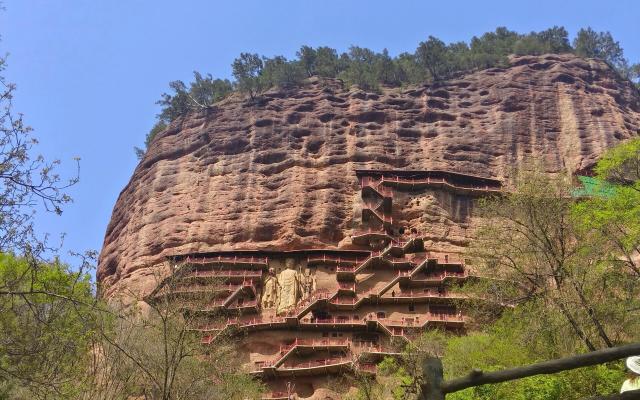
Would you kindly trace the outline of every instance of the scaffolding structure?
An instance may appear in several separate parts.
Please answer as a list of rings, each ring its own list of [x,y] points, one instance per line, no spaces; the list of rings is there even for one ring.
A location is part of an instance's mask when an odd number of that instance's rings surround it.
[[[280,390],[286,381],[356,370],[376,374],[376,362],[387,356],[397,355],[399,347],[427,329],[436,327],[464,332],[467,319],[455,306],[455,301],[464,300],[464,295],[450,288],[475,278],[460,255],[427,251],[419,231],[399,233],[394,223],[394,201],[397,191],[444,190],[460,195],[474,197],[499,193],[502,184],[497,180],[443,171],[404,171],[356,170],[362,201],[362,227],[354,231],[351,238],[353,248],[348,250],[314,249],[285,252],[244,251],[175,255],[168,260],[175,266],[174,278],[178,276],[179,284],[172,292],[175,297],[206,292],[214,294],[209,304],[190,310],[205,315],[215,315],[216,319],[190,328],[201,334],[203,346],[215,344],[218,337],[237,334],[251,335],[257,332],[276,331],[298,332],[300,336],[278,344],[279,350],[254,361],[251,373],[276,388],[268,399],[288,398]],[[318,288],[293,308],[280,315],[266,314],[260,304],[264,280],[270,272],[270,262],[293,256],[309,268],[322,268],[335,274],[335,284],[330,288]],[[385,308],[408,305],[410,311],[419,306],[423,311],[398,318],[386,317]],[[352,334],[348,339],[321,337],[327,332],[346,332]],[[364,276],[384,276],[384,280],[370,288]],[[148,298],[168,295],[162,283]],[[375,339],[367,342],[353,340],[355,334],[367,335]]]

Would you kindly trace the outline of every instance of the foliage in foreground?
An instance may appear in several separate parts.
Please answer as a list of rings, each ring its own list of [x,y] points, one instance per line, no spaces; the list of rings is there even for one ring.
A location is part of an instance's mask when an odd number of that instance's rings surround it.
[[[0,399],[30,399],[123,400],[133,398],[172,400],[177,399],[230,399],[259,398],[263,390],[262,386],[241,370],[234,345],[229,342],[205,348],[200,344],[199,336],[189,328],[197,321],[184,313],[179,304],[166,300],[140,304],[145,308],[127,307],[113,307],[96,301],[88,273],[74,272],[68,266],[58,263],[32,265],[26,258],[18,258],[8,254],[0,254]]]
[[[17,258],[8,254],[0,254],[0,385],[5,395],[14,398],[43,397],[75,393],[76,379],[81,370],[77,367],[87,358],[87,350],[96,328],[92,313],[95,302],[88,274],[70,271],[68,267],[59,263],[47,264],[34,262],[25,258]]]
[[[325,46],[316,47],[302,46],[294,59],[289,60],[283,56],[267,57],[252,53],[242,53],[232,63],[234,82],[194,72],[194,80],[188,85],[181,81],[174,81],[169,84],[172,93],[164,93],[158,103],[161,107],[157,122],[147,136],[145,142],[146,148],[154,137],[180,115],[207,108],[236,90],[253,99],[263,91],[272,87],[286,88],[299,85],[308,77],[340,78],[348,85],[357,85],[363,90],[378,91],[381,86],[396,87],[446,79],[467,71],[508,65],[508,55],[529,55],[574,53],[580,56],[602,59],[616,69],[623,77],[635,80],[640,76],[640,64],[629,64],[619,43],[607,32],[597,32],[590,28],[581,29],[571,44],[566,28],[555,26],[544,31],[521,34],[501,26],[493,32],[487,32],[466,42],[462,41],[448,44],[433,36],[420,43],[414,52],[406,52],[392,58],[386,49],[381,52],[356,46],[341,54],[335,49]],[[136,148],[138,157],[144,156],[144,149]]]

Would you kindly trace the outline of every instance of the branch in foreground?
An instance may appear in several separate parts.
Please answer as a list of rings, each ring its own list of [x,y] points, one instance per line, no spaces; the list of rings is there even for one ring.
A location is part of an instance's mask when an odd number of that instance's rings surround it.
[[[601,364],[613,361],[630,356],[640,354],[640,343],[636,343],[628,345],[600,350],[588,353],[515,368],[499,371],[486,373],[476,370],[466,377],[451,380],[443,383],[441,389],[443,393],[450,393],[462,390],[468,388],[486,384],[497,383],[543,374],[551,374],[563,371]]]

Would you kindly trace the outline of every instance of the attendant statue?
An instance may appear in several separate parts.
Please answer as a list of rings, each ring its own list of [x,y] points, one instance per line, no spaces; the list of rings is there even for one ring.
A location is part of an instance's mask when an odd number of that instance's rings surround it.
[[[267,277],[265,278],[261,303],[263,309],[271,309],[276,307],[278,299],[279,291],[279,284],[278,279],[276,276],[274,268],[270,268]]]

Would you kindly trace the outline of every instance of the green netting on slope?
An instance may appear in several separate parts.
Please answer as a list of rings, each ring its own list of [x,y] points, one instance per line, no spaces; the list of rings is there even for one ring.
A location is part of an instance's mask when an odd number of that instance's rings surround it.
[[[582,186],[577,188],[572,191],[572,195],[575,197],[610,197],[614,195],[615,189],[613,186],[604,181],[600,180],[596,178],[585,176],[577,176],[577,177],[581,185]]]

